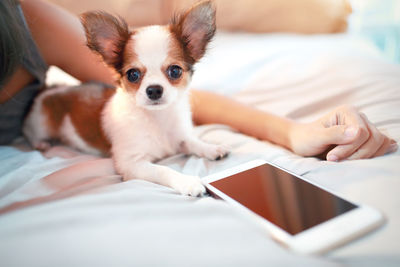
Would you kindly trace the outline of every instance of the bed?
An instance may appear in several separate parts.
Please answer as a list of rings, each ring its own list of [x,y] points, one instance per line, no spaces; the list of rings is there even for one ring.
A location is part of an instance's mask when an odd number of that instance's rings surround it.
[[[121,182],[121,177],[101,172],[111,161],[82,154],[60,147],[53,150],[49,158],[36,151],[29,150],[22,139],[13,146],[0,146],[0,266],[18,266],[400,266],[399,226],[400,218],[400,151],[374,159],[339,162],[328,162],[312,157],[300,157],[281,147],[242,134],[224,125],[203,125],[196,128],[196,134],[210,142],[228,144],[232,149],[230,156],[221,161],[211,161],[193,156],[176,155],[159,162],[181,172],[202,177],[251,160],[261,158],[272,162],[340,194],[353,201],[370,205],[385,214],[386,224],[374,232],[321,256],[304,256],[291,253],[270,239],[258,225],[224,202],[210,197],[194,198],[177,194],[172,189],[140,180]],[[232,34],[220,32],[217,36],[208,54],[196,68],[192,87],[217,92],[267,111],[301,121],[313,120],[339,105],[354,105],[367,115],[369,119],[396,141],[400,143],[400,66],[383,58],[379,50],[367,40],[348,34],[303,36],[291,34]],[[49,82],[76,82],[53,68],[49,74]]]

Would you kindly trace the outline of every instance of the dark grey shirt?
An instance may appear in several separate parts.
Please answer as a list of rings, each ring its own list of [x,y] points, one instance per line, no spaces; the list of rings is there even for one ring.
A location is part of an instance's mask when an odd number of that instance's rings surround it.
[[[10,144],[14,139],[22,135],[22,126],[23,120],[29,110],[34,98],[44,86],[46,74],[48,68],[39,51],[35,42],[32,37],[28,26],[25,20],[21,7],[18,6],[20,16],[26,30],[24,34],[26,35],[26,40],[28,40],[28,56],[24,57],[23,64],[24,68],[34,76],[36,80],[21,90],[8,101],[0,105],[0,145]]]

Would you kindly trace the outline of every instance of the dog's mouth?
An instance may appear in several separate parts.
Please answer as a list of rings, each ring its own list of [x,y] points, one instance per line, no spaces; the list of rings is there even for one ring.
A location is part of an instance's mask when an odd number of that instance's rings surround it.
[[[147,109],[152,110],[160,110],[168,107],[170,103],[165,102],[167,101],[159,100],[154,100],[152,101],[148,101],[145,106]]]
[[[159,106],[166,105],[166,101],[165,101],[161,99],[160,100],[156,100],[148,101],[147,105],[152,106]]]
[[[150,101],[149,105],[154,105],[152,106],[156,105],[160,105],[164,104],[164,101],[158,100],[154,101]]]

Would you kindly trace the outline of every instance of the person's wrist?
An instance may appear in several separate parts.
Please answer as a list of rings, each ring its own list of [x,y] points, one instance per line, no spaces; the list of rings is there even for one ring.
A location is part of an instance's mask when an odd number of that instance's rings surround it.
[[[312,151],[310,154],[309,145],[310,138],[309,136],[313,134],[311,124],[309,123],[305,123],[293,121],[291,121],[288,130],[288,148],[293,152],[301,156],[310,156],[314,153]]]

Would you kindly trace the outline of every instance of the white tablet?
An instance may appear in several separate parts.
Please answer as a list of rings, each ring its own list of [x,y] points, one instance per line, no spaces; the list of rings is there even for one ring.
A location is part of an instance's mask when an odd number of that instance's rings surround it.
[[[369,207],[351,202],[324,188],[308,181],[301,177],[263,160],[257,160],[202,178],[203,182],[211,195],[224,200],[230,203],[261,224],[270,235],[280,243],[294,251],[306,254],[315,254],[325,252],[364,234],[384,223],[384,218],[380,212]]]

